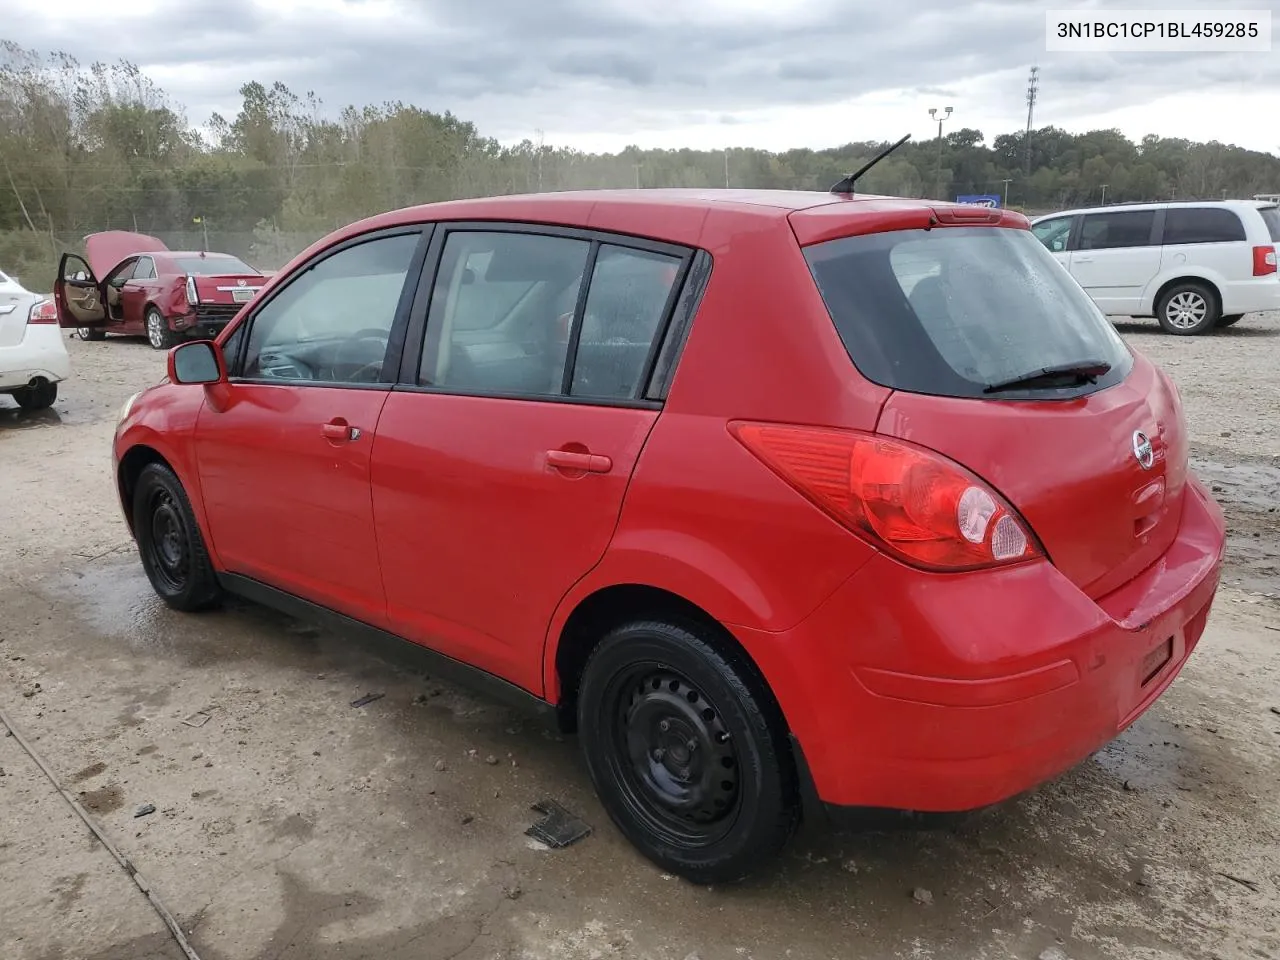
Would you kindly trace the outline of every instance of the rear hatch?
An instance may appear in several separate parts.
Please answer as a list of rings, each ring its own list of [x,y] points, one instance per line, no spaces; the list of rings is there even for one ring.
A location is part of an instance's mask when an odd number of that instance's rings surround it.
[[[1091,597],[1100,597],[1124,583],[1158,559],[1176,537],[1187,474],[1187,434],[1178,399],[1169,379],[1145,359],[1133,354],[1079,286],[1028,230],[992,225],[904,229],[819,242],[804,248],[811,270],[851,359],[866,378],[894,390],[882,410],[877,431],[945,454],[985,479],[1021,513],[1061,572]]]

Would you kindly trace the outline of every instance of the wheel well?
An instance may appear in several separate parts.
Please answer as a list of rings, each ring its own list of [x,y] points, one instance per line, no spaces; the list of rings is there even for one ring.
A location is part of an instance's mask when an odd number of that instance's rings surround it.
[[[565,622],[556,654],[556,669],[559,682],[559,697],[556,705],[559,724],[563,732],[575,732],[577,695],[583,671],[592,651],[612,628],[636,619],[656,619],[697,628],[703,639],[743,672],[753,691],[773,714],[783,733],[789,732],[784,716],[764,676],[746,650],[722,624],[699,606],[672,592],[646,585],[622,584],[602,589],[584,599]]]
[[[1212,293],[1221,312],[1222,300],[1221,292],[1214,283],[1202,277],[1185,276],[1172,279],[1163,284],[1156,292],[1152,305],[1152,314],[1158,316],[1160,301],[1169,290],[1178,285],[1185,284],[1193,284],[1204,287]]]
[[[118,470],[117,482],[123,510],[130,532],[134,534],[132,503],[137,481],[143,469],[150,464],[156,463],[169,467],[168,463],[158,451],[145,445],[136,445],[128,450],[122,458]]]

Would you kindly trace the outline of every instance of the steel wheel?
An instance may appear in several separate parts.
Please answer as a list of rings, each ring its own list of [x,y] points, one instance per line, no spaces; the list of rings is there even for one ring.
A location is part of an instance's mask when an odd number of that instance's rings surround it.
[[[738,760],[732,739],[718,710],[689,679],[667,667],[647,663],[613,678],[608,695],[615,705],[609,720],[615,748],[611,758],[629,808],[653,831],[675,846],[696,847],[716,842],[731,827],[738,808]]]
[[[150,520],[148,529],[142,532],[143,548],[147,553],[150,568],[168,591],[179,594],[186,587],[190,565],[190,544],[179,508],[170,492],[158,487],[152,493],[149,506]]]
[[[1193,290],[1182,290],[1170,298],[1165,308],[1165,317],[1169,325],[1181,330],[1193,330],[1203,325],[1211,307],[1207,300],[1200,292]]]

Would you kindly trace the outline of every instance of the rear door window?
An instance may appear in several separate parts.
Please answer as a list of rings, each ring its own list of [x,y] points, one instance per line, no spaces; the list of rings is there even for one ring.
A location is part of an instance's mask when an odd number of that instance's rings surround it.
[[[1174,245],[1231,242],[1243,242],[1246,238],[1243,224],[1233,211],[1223,208],[1201,208],[1169,207],[1166,212],[1163,241],[1164,245]]]
[[[908,392],[957,397],[989,397],[989,387],[1050,367],[1090,362],[1110,364],[1111,370],[1091,384],[1035,391],[1034,396],[1079,395],[1120,381],[1130,368],[1132,358],[1122,340],[1087,295],[1030,231],[982,227],[896,231],[832,240],[805,249],[813,275],[846,349],[862,374],[878,384]]]
[[[1080,250],[1096,250],[1146,246],[1152,245],[1152,233],[1155,221],[1155,210],[1121,211],[1084,215],[1079,245]]]

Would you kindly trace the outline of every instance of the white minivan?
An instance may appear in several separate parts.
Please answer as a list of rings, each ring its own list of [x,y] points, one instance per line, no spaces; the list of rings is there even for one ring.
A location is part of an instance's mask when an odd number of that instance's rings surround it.
[[[1280,274],[1277,270],[1277,245],[1280,241],[1280,206],[1266,201],[1227,200],[1121,204],[1056,213],[1032,220],[1032,232],[1066,267],[1104,313],[1114,316],[1155,316],[1166,331],[1176,335],[1194,335],[1234,323],[1247,313],[1280,309]]]

